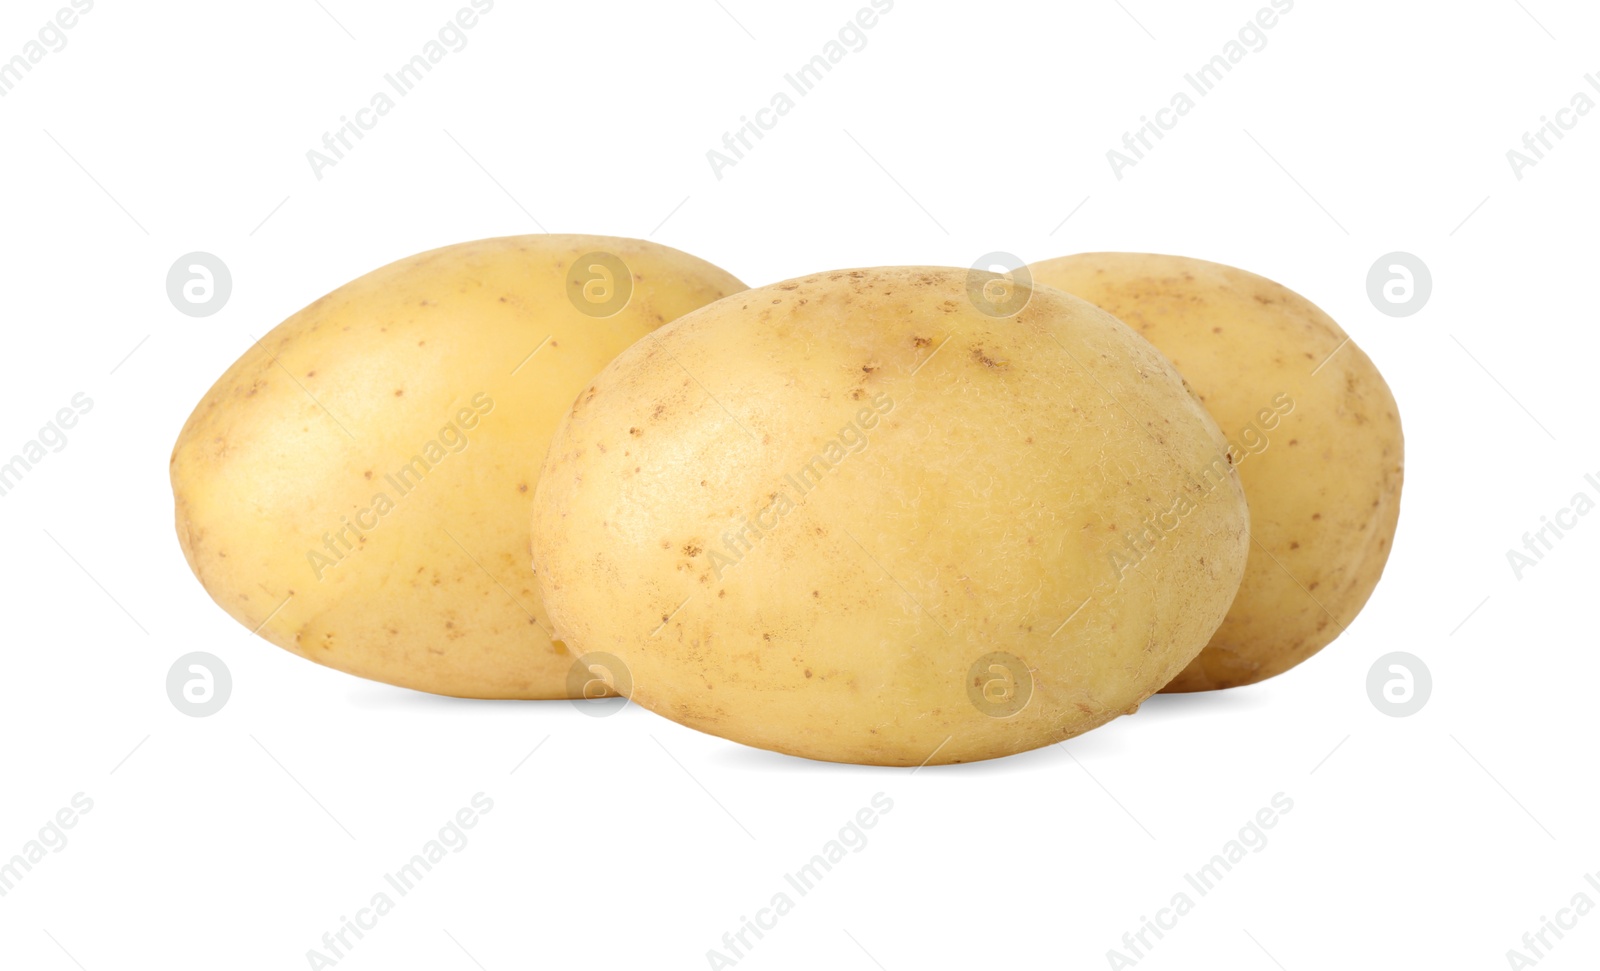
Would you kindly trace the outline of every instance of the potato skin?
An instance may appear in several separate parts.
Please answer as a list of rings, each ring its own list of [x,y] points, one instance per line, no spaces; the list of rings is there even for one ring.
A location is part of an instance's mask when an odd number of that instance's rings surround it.
[[[556,436],[536,493],[532,531],[539,587],[554,627],[575,651],[613,653],[628,669],[634,702],[681,723],[746,744],[821,760],[911,766],[992,758],[1066,739],[1133,710],[1187,664],[1219,623],[1236,589],[1246,557],[1247,513],[1219,431],[1164,357],[1118,321],[1078,299],[1041,287],[1014,317],[989,317],[968,298],[966,270],[911,267],[829,272],[751,290],[689,314],[625,351],[580,394]],[[972,701],[994,670],[976,663],[995,651],[1012,655],[1032,689],[1020,711],[987,714]],[[1152,540],[1149,519],[1185,507],[1176,530]],[[1131,553],[1142,534],[1148,553]]]
[[[343,286],[289,318],[248,350],[204,396],[181,432],[170,461],[178,537],[189,565],[214,600],[246,627],[302,657],[363,677],[439,694],[486,698],[565,698],[573,657],[547,637],[530,614],[539,607],[528,555],[528,508],[549,437],[576,393],[617,353],[655,327],[744,286],[715,266],[669,248],[639,241],[589,236],[520,236],[454,245],[403,259]],[[626,307],[609,318],[587,316],[567,296],[574,257],[596,252],[614,253],[632,272],[632,295]]]
[[[1218,689],[1259,682],[1293,668],[1327,645],[1354,620],[1377,584],[1390,551],[1398,519],[1403,472],[1403,439],[1397,404],[1377,368],[1332,319],[1304,297],[1266,278],[1229,266],[1181,257],[1144,254],[1092,253],[1035,263],[1029,268],[1035,281],[1064,289],[1107,310],[1144,335],[1173,361],[1230,439],[1251,510],[1253,544],[1243,584],[1229,614],[1205,650],[1164,690],[1176,692]]]

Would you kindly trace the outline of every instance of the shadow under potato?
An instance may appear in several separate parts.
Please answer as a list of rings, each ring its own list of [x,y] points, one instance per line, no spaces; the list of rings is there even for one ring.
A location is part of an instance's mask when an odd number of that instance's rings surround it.
[[[1142,703],[1138,711],[1130,717],[1145,719],[1180,719],[1190,720],[1204,713],[1221,713],[1234,714],[1265,709],[1269,706],[1267,692],[1253,685],[1214,691],[1157,693]]]
[[[348,690],[347,697],[352,707],[369,711],[417,710],[438,711],[472,708],[482,710],[520,706],[527,710],[566,714],[569,706],[594,706],[583,711],[586,715],[607,716],[618,713],[628,705],[626,699],[614,697],[584,701],[565,699],[531,700],[507,699],[473,699],[434,694],[372,682],[364,682]]]
[[[1133,713],[1068,741],[1004,757],[974,762],[916,767],[865,765],[820,761],[757,748],[724,740],[710,760],[726,768],[757,772],[877,773],[904,776],[913,772],[969,775],[1026,771],[1054,771],[1063,766],[1071,767],[1073,757],[1095,761],[1125,752],[1123,730],[1129,719],[1190,721],[1207,713],[1241,714],[1268,708],[1267,692],[1248,687],[1217,691],[1152,695]],[[598,718],[622,714],[625,709],[643,710],[619,697],[579,702],[568,700],[520,701],[456,698],[365,682],[350,689],[347,696],[352,706],[366,711],[484,711],[511,705],[564,718],[569,716],[568,706],[594,706],[581,712]]]
[[[1113,756],[1124,748],[1114,723],[1067,741],[1003,757],[972,762],[922,766],[884,766],[820,761],[752,747],[732,742],[709,759],[722,766],[737,770],[786,774],[796,772],[881,774],[887,777],[906,777],[914,773],[920,776],[925,774],[968,775],[1036,771],[1056,771],[1064,766],[1072,769],[1073,763],[1066,750],[1070,749],[1072,755],[1093,760]]]

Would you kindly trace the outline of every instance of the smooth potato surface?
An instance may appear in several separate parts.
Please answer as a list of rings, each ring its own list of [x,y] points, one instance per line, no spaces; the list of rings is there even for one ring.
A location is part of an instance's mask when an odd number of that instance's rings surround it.
[[[824,760],[910,766],[992,758],[1068,738],[1130,711],[1185,667],[1224,616],[1246,560],[1246,509],[1220,433],[1162,355],[1114,318],[1071,296],[1040,287],[1014,317],[991,316],[969,292],[967,270],[891,268],[824,273],[746,292],[693,312],[628,349],[579,394],[553,444],[534,502],[533,543],[542,602],[573,653],[610,654],[624,666],[634,701],[684,724],[758,747]]]
[[[1255,683],[1288,670],[1326,646],[1352,622],[1374,590],[1389,554],[1398,518],[1403,471],[1403,439],[1396,402],[1377,368],[1330,317],[1303,297],[1270,280],[1236,268],[1183,257],[1100,252],[1051,260],[1030,266],[1034,281],[1064,289],[1105,309],[1140,332],[1173,361],[1228,437],[1250,506],[1253,543],[1244,581],[1228,616],[1205,649],[1166,690],[1190,692]]]
[[[528,509],[549,438],[577,392],[616,354],[655,327],[744,286],[716,267],[674,250],[641,241],[585,236],[523,236],[460,244],[406,258],[343,286],[291,317],[250,348],[205,395],[179,436],[170,464],[179,539],[189,564],[213,599],[247,628],[308,659],[364,677],[440,694],[491,698],[565,698],[573,658],[537,624],[538,597],[529,563]],[[608,317],[608,298],[632,286],[624,307]],[[577,256],[606,253],[622,261],[609,269]]]

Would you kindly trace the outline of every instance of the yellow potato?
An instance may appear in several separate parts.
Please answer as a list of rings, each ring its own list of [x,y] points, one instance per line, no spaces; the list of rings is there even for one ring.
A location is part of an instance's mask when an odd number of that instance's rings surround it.
[[[1195,691],[1251,684],[1284,672],[1326,646],[1351,623],[1371,595],[1387,560],[1398,518],[1403,469],[1403,440],[1396,402],[1375,366],[1332,319],[1303,297],[1270,280],[1227,266],[1175,256],[1104,253],[1073,256],[1031,265],[1032,280],[1066,290],[1102,307],[1140,332],[1172,360],[1226,434],[1250,504],[1253,542],[1245,578],[1230,612],[1204,651],[1166,690]]]
[[[542,598],[556,629],[576,653],[593,652],[638,704],[687,725],[748,744],[816,759],[892,765],[963,762],[1013,753],[1068,738],[1132,710],[1193,658],[1225,614],[1246,562],[1246,508],[1219,431],[1164,357],[1113,317],[1063,293],[1039,287],[1019,313],[997,316],[989,295],[1005,281],[945,268],[887,268],[827,273],[752,290],[691,313],[626,350],[580,394],[552,444],[533,505],[533,550]]]
[[[714,266],[672,249],[640,241],[587,236],[523,236],[460,244],[404,259],[347,284],[291,317],[250,348],[204,396],[178,438],[171,463],[179,540],[190,566],[215,601],[246,627],[307,659],[364,677],[446,695],[493,698],[566,698],[573,659],[534,620],[538,602],[528,557],[528,506],[549,438],[576,393],[616,354],[653,328],[744,286]]]

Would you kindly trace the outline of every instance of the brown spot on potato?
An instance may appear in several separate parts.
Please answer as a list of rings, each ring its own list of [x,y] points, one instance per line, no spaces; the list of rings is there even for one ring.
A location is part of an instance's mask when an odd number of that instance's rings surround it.
[[[971,355],[974,361],[988,369],[1003,371],[1010,369],[1010,363],[995,359],[986,354],[981,346],[972,347]]]

